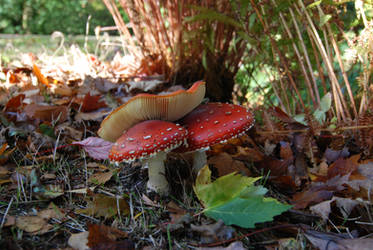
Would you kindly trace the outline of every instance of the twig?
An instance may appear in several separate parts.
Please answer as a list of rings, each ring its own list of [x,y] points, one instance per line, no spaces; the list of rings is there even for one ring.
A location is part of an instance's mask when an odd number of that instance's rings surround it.
[[[6,219],[6,217],[8,213],[13,202],[14,197],[12,195],[12,197],[3,216],[2,221],[0,226],[0,230],[2,229]]]
[[[350,126],[341,127],[335,128],[327,128],[313,129],[316,131],[320,131],[318,132],[325,131],[336,131],[355,130],[360,129],[373,128],[373,124],[369,124],[371,125]],[[257,133],[262,135],[269,134],[280,134],[299,133],[308,133],[309,131],[309,129],[301,129],[297,130],[281,130],[261,131],[257,131]]]

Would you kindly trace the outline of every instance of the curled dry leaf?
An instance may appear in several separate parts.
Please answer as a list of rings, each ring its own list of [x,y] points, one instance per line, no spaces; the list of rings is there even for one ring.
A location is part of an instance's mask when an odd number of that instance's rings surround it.
[[[104,141],[106,140],[96,137],[89,137],[81,141],[77,142],[73,142],[72,144],[81,146],[89,155],[91,157],[98,160],[108,159],[109,152],[113,144],[112,142]]]

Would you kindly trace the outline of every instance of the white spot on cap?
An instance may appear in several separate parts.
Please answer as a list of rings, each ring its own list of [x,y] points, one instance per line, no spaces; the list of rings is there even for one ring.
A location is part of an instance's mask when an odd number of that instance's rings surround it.
[[[220,122],[216,120],[215,122],[214,120],[214,124],[218,124]]]
[[[163,140],[166,141],[169,139],[166,137],[164,137]]]
[[[129,151],[129,154],[134,154],[135,152],[136,151],[133,150]]]
[[[153,136],[149,135],[146,135],[148,136],[144,136],[143,139],[146,140],[151,138]]]
[[[123,144],[122,143],[121,148],[124,148],[125,146],[125,144]]]
[[[165,130],[167,131],[171,131],[173,129],[170,127]]]
[[[130,137],[126,139],[129,141],[134,141],[135,139]]]
[[[229,111],[224,113],[227,115],[231,115],[233,113]]]

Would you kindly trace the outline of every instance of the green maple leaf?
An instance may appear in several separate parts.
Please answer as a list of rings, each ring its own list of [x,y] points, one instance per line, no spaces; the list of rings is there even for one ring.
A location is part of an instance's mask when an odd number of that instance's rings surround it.
[[[267,189],[262,186],[254,186],[253,183],[262,177],[254,178],[247,177],[233,173],[219,178],[211,183],[211,172],[206,165],[199,173],[194,188],[196,195],[205,207],[204,211],[205,215],[216,220],[222,219],[226,225],[237,225],[246,228],[254,227],[256,223],[274,220],[273,217],[289,209],[290,205],[280,203],[276,199],[264,197]]]

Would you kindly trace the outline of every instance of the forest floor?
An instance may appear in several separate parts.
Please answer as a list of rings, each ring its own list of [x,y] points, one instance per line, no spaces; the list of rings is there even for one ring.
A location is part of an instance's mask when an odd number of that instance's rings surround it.
[[[204,206],[195,194],[196,176],[191,172],[192,158],[188,155],[169,153],[166,162],[166,175],[171,187],[169,196],[146,193],[147,172],[140,163],[113,165],[106,159],[98,159],[83,147],[72,143],[81,142],[90,137],[96,138],[101,121],[115,108],[140,92],[156,94],[168,90],[168,85],[157,78],[145,78],[138,62],[131,61],[131,57],[116,54],[118,49],[99,50],[100,54],[89,54],[84,49],[84,38],[82,47],[72,46],[55,41],[49,48],[34,50],[27,43],[39,43],[39,38],[29,38],[25,47],[19,46],[17,38],[5,39],[0,36],[0,49],[6,53],[1,55],[0,76],[0,211],[0,248],[6,249],[155,249],[368,249],[372,245],[373,216],[371,199],[373,178],[372,144],[372,127],[367,125],[373,118],[369,113],[359,123],[343,124],[336,122],[321,122],[309,114],[305,122],[296,121],[276,107],[252,107],[257,123],[243,136],[215,146],[208,151],[208,163],[213,180],[233,172],[250,177],[264,176],[257,184],[269,189],[266,196],[291,205],[290,209],[266,222],[258,223],[252,228],[244,228],[212,219],[203,213]],[[96,44],[92,43],[87,51],[95,51]]]

